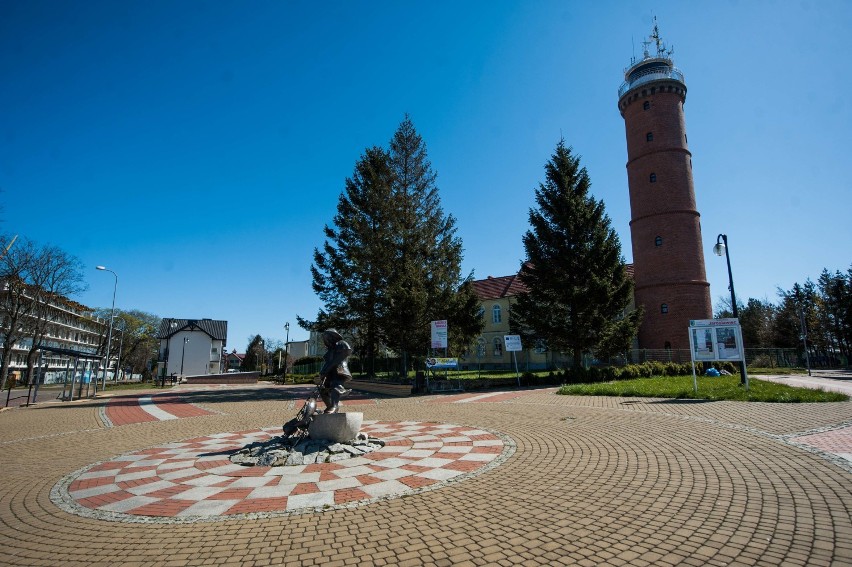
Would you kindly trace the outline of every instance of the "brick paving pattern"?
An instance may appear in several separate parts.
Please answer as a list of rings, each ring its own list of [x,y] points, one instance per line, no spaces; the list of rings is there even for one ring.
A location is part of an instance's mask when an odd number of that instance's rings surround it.
[[[277,467],[243,466],[229,462],[228,455],[252,442],[264,442],[281,433],[280,426],[241,432],[216,434],[135,451],[85,468],[62,480],[53,490],[52,499],[65,510],[98,519],[151,522],[158,518],[173,521],[177,518],[190,521],[217,519],[237,514],[286,513],[351,504],[383,497],[395,497],[472,475],[494,461],[509,448],[499,437],[487,431],[449,424],[410,422],[373,422],[364,422],[362,431],[383,441],[384,447],[366,455],[336,462]]]
[[[375,422],[444,424],[495,433],[514,444],[514,452],[497,465],[459,481],[396,497],[355,501],[352,506],[306,509],[294,514],[211,517],[208,521],[140,524],[83,516],[61,509],[51,499],[51,490],[75,471],[97,472],[91,465],[187,440],[277,427],[292,416],[304,391],[270,387],[173,391],[209,414],[108,427],[99,417],[108,399],[20,408],[0,413],[3,482],[0,487],[0,565],[164,565],[173,567],[212,565],[445,566],[584,565],[852,565],[852,469],[844,459],[846,429],[852,424],[852,402],[821,404],[772,404],[557,396],[551,389],[515,391],[476,398],[480,393],[398,399],[366,398],[345,403]],[[197,501],[215,508],[216,497]]]

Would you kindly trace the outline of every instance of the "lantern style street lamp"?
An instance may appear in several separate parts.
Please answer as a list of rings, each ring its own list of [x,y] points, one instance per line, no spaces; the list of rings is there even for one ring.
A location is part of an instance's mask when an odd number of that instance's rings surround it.
[[[738,318],[738,311],[735,293],[728,247],[727,235],[723,234],[719,234],[717,238],[717,242],[713,249],[714,253],[719,257],[724,253],[726,258],[729,281],[729,288],[731,295],[732,312],[734,318]],[[746,384],[744,363],[739,361],[741,384]],[[746,347],[743,344],[743,349]]]
[[[286,383],[286,378],[287,368],[289,360],[289,333],[290,325],[287,321],[284,326],[286,333],[285,343],[284,347],[285,353],[284,370],[283,374],[282,383]]]

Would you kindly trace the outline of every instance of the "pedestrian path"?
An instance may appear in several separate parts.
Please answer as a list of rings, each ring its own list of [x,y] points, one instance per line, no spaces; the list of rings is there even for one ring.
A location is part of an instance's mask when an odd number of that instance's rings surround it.
[[[827,391],[838,392],[852,396],[852,376],[841,374],[821,374],[819,375],[815,373],[812,377],[804,374],[782,375],[755,375],[754,378],[770,381],[796,387],[814,389],[821,389]],[[841,378],[846,375],[846,380]]]
[[[115,397],[108,400],[104,408],[102,416],[106,424],[113,426],[121,426],[130,424],[211,415],[213,412],[193,404],[184,396],[180,394],[166,393],[153,395],[149,394]]]
[[[293,567],[363,565],[439,566],[512,565],[852,565],[852,466],[829,457],[848,451],[846,430],[852,423],[852,402],[786,404],[560,396],[545,388],[359,401],[366,432],[388,441],[383,450],[340,462],[282,467],[237,466],[228,460],[229,451],[279,434],[282,415],[292,416],[311,388],[270,387],[199,390],[138,391],[124,402],[152,420],[125,427],[103,427],[97,412],[110,404],[103,398],[71,404],[48,404],[0,413],[5,481],[0,487],[0,563],[17,566],[170,565],[177,567],[284,565]],[[179,409],[168,405],[169,398],[213,413],[197,419],[180,418]]]
[[[199,394],[214,392],[232,391],[245,389],[245,385],[201,385],[200,387],[176,389],[166,393],[153,394],[149,393],[117,396],[109,399],[101,412],[102,421],[109,426],[116,426],[210,415],[214,412],[197,405]],[[281,402],[304,399],[314,393],[314,387],[297,387],[278,388]],[[376,404],[375,400],[364,395],[353,392],[344,402],[346,406],[358,406]]]
[[[247,466],[231,463],[228,455],[250,443],[265,441],[281,433],[279,426],[239,432],[216,434],[135,451],[85,468],[63,479],[52,492],[53,502],[71,513],[99,519],[131,522],[215,520],[242,514],[278,515],[370,502],[380,498],[397,497],[465,478],[482,471],[500,457],[509,455],[512,443],[491,432],[471,427],[436,423],[367,421],[361,431],[384,441],[385,447],[360,457],[328,463],[280,467]]]
[[[833,455],[848,462],[852,467],[852,424],[845,427],[804,435],[789,438],[790,442],[812,447]]]

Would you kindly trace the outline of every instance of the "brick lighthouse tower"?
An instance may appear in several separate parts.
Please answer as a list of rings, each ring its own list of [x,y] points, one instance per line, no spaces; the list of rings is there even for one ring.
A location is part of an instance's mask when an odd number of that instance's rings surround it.
[[[689,349],[688,331],[690,319],[707,319],[712,317],[709,283],[706,278],[699,214],[697,210],[692,171],[691,153],[688,149],[683,107],[687,91],[682,72],[675,67],[671,58],[672,50],[667,50],[660,37],[655,18],[652,34],[644,43],[644,57],[638,62],[634,57],[625,73],[625,81],[619,89],[619,110],[625,122],[628,155],[627,168],[631,208],[631,227],[636,305],[644,305],[645,312],[638,339],[640,349]],[[649,46],[655,49],[655,55],[649,53]]]

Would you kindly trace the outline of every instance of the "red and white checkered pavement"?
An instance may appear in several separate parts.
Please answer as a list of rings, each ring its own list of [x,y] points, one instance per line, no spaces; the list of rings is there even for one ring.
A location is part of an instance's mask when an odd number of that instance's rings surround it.
[[[488,431],[460,425],[417,422],[387,422],[365,421],[361,431],[386,442],[383,448],[356,458],[332,463],[277,467],[242,466],[231,463],[228,458],[230,452],[256,441],[264,441],[281,433],[280,427],[211,435],[140,450],[89,466],[66,477],[53,488],[51,497],[56,504],[71,513],[102,519],[135,522],[207,521],[244,514],[275,515],[358,504],[432,488],[479,473],[500,463],[512,453],[514,444],[508,439]]]

